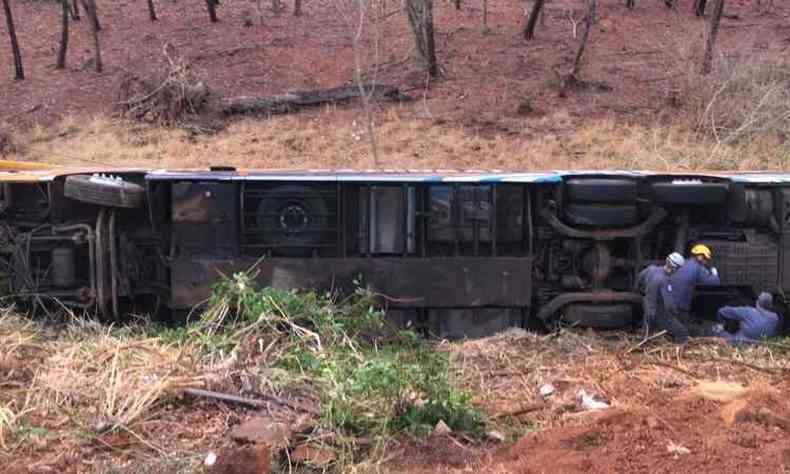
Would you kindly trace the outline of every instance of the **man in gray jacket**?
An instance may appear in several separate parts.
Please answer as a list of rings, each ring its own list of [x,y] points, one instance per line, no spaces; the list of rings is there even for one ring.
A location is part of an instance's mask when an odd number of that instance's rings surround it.
[[[772,311],[773,303],[773,298],[770,293],[764,292],[759,295],[755,307],[738,307],[726,306],[719,309],[716,320],[720,323],[714,330],[714,335],[721,337],[734,344],[758,341],[764,338],[776,336],[779,328],[779,316]],[[723,324],[728,321],[738,321],[739,329],[733,334],[724,330]]]
[[[643,299],[644,321],[646,336],[651,329],[666,330],[675,342],[683,344],[688,340],[688,329],[677,318],[678,312],[670,277],[679,268],[684,264],[684,258],[676,252],[667,257],[664,265],[651,265],[641,271],[638,277],[638,284],[644,295]]]

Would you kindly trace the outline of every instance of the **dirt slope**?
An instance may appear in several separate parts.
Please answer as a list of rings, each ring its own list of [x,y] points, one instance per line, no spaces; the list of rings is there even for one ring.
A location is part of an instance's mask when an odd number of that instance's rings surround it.
[[[649,349],[646,354],[626,353],[630,344],[624,345],[612,337],[570,333],[549,342],[513,331],[483,340],[465,342],[455,348],[463,374],[479,401],[489,414],[504,423],[500,428],[515,440],[502,446],[490,442],[481,446],[460,445],[447,437],[435,437],[401,452],[395,471],[428,473],[451,472],[515,473],[712,472],[740,473],[785,472],[790,468],[790,404],[784,395],[789,387],[786,368],[775,371],[746,361],[758,353],[768,354],[771,348],[745,349],[736,360],[719,356],[733,350],[714,346],[693,347],[680,359],[675,348],[668,344]],[[576,394],[580,388],[592,393],[597,399],[608,401],[612,408],[602,411],[587,411],[581,407]],[[542,403],[537,389],[548,382],[557,390]],[[530,411],[506,417],[495,417],[531,406]]]
[[[628,11],[621,0],[601,0],[598,22],[592,34],[583,76],[602,86],[561,99],[553,87],[558,73],[566,73],[571,64],[575,45],[573,24],[582,18],[582,2],[575,0],[549,1],[543,23],[538,25],[536,41],[526,44],[519,35],[525,8],[521,2],[489,2],[488,33],[482,33],[480,4],[468,1],[460,12],[453,9],[450,2],[437,2],[436,23],[438,52],[445,78],[428,91],[414,90],[413,95],[426,99],[418,113],[462,124],[484,134],[509,135],[553,132],[561,134],[583,122],[608,117],[654,123],[675,99],[674,94],[699,63],[706,22],[691,15],[691,1],[680,0],[677,11],[667,11],[659,1],[638,1],[636,10]],[[223,95],[272,94],[295,88],[329,87],[352,80],[354,67],[353,16],[344,0],[307,2],[302,17],[294,17],[288,12],[275,16],[268,9],[259,14],[253,1],[225,1],[219,9],[220,23],[210,24],[203,3],[167,0],[158,3],[159,22],[149,22],[144,2],[99,0],[98,10],[104,29],[101,34],[106,72],[99,75],[92,70],[90,39],[87,22],[72,23],[72,40],[65,72],[54,70],[60,15],[57,3],[26,0],[13,3],[28,80],[14,82],[10,53],[4,45],[0,62],[0,120],[16,123],[50,122],[65,115],[89,116],[111,111],[113,87],[123,70],[139,70],[165,62],[164,45],[173,45],[175,53],[205,72],[207,82]],[[722,27],[719,54],[745,57],[762,51],[786,56],[790,45],[790,5],[778,1],[768,14],[750,0],[730,0]],[[399,3],[382,1],[369,14],[383,17],[376,28],[366,23],[359,51],[362,68],[368,71],[377,63],[378,79],[411,88],[424,86],[424,76],[415,73],[408,63],[411,41]],[[522,102],[530,104],[532,118],[561,110],[571,119],[552,130],[520,128],[516,109]],[[7,37],[4,22],[0,34],[5,46]]]

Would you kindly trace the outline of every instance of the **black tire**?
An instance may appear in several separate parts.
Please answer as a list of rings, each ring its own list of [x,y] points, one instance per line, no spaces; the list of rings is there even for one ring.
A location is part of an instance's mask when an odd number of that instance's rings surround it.
[[[638,222],[639,218],[638,208],[634,205],[619,205],[571,204],[566,207],[566,215],[569,222],[578,225],[600,227],[626,227],[634,225]]]
[[[135,208],[142,206],[145,196],[145,190],[142,186],[122,180],[114,180],[107,178],[84,175],[74,175],[66,177],[64,188],[64,195],[74,200],[108,207]]]
[[[606,203],[610,204],[627,203],[633,203],[637,198],[637,186],[635,181],[623,179],[604,179],[597,178],[593,179],[571,179],[565,182],[565,188],[568,202],[591,203]]]
[[[651,187],[652,197],[655,202],[666,204],[691,205],[707,205],[724,204],[727,200],[729,189],[728,183],[703,183],[699,182],[679,183],[665,183],[654,183]]]
[[[632,325],[634,321],[634,310],[631,304],[610,304],[604,305],[582,304],[572,304],[567,306],[563,313],[563,320],[567,323],[583,327],[588,327],[596,329],[614,329],[626,327]]]

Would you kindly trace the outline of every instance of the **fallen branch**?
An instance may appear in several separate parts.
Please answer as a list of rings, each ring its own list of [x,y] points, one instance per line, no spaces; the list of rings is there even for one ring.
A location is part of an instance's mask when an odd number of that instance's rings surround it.
[[[499,413],[494,416],[494,418],[501,418],[511,416],[517,416],[541,410],[548,407],[547,403],[541,402],[537,403],[534,403],[527,405],[511,410]]]
[[[654,365],[671,369],[679,372],[696,380],[700,380],[705,378],[701,376],[685,369],[683,369],[672,364],[659,361],[650,361],[649,363]]]
[[[753,370],[758,371],[772,375],[777,375],[783,372],[781,369],[773,369],[759,366],[743,361],[735,359],[731,359],[720,357],[714,357],[710,359],[712,360],[724,363],[728,363],[736,365],[740,365],[749,368]]]
[[[653,335],[643,339],[637,344],[626,351],[625,354],[628,354],[638,349],[648,342],[652,340],[656,339],[666,334],[667,332],[665,329]]]
[[[267,408],[269,402],[290,408],[297,411],[301,411],[318,416],[320,413],[316,410],[296,405],[277,397],[270,395],[263,395],[268,401],[253,399],[227,394],[200,389],[190,388],[185,388],[182,392],[187,395],[211,399],[250,406],[258,408]]]
[[[498,377],[521,376],[527,375],[528,372],[515,370],[505,370],[501,371],[497,371],[489,372],[486,376],[493,378]]]
[[[406,101],[411,99],[402,93],[397,87],[386,85],[375,85],[368,84],[360,86],[345,86],[327,89],[303,91],[296,91],[280,95],[265,97],[245,97],[227,98],[222,100],[221,111],[226,115],[255,113],[272,114],[280,114],[289,113],[304,108],[327,104],[343,103],[360,97],[364,94],[373,99],[387,99],[397,101]]]

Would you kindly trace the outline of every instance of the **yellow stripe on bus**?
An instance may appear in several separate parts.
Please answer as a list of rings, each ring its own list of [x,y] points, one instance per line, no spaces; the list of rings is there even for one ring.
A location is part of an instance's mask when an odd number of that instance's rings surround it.
[[[19,170],[40,170],[57,168],[58,167],[50,164],[33,162],[25,162],[6,160],[0,160],[0,170],[4,171]]]

